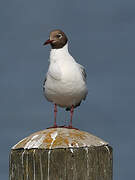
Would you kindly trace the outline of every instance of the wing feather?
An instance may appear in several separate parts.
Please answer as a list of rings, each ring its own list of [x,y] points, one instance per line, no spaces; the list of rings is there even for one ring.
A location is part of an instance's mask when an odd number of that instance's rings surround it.
[[[82,77],[85,82],[86,82],[87,75],[85,69],[82,65],[78,64],[81,72],[82,73]]]

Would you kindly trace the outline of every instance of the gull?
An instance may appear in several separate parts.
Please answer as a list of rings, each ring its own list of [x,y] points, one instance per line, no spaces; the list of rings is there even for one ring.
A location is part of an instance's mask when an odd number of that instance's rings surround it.
[[[70,54],[68,50],[68,39],[66,35],[63,31],[59,30],[54,30],[50,32],[50,34],[49,39],[42,45],[45,45],[50,44],[51,46],[50,56],[49,61],[50,61],[48,71],[46,75],[46,77],[43,84],[43,91],[46,99],[54,104],[54,126],[52,127],[58,127],[56,122],[57,106],[64,108],[68,111],[70,111],[70,123],[68,127],[69,128],[73,128],[72,125],[72,120],[74,109],[75,108],[79,106],[80,106],[81,102],[86,98],[88,91],[86,83],[86,75],[85,68],[81,65],[75,61],[75,60]]]

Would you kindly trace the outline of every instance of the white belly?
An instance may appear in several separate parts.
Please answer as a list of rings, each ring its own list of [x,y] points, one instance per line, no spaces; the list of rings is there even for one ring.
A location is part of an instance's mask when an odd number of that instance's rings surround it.
[[[45,85],[45,89],[44,94],[45,92],[45,98],[46,96],[47,100],[57,104],[58,105],[62,107],[71,107],[72,105],[76,106],[82,99],[84,99],[87,93],[87,90],[85,82],[82,80],[78,82],[79,81],[75,79],[70,81],[64,81],[60,80],[60,81],[52,79],[51,77],[48,77],[46,82]]]

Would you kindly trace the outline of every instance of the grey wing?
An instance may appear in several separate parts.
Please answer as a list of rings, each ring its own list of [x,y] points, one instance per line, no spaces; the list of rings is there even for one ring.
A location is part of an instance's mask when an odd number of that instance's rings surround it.
[[[87,75],[85,69],[82,65],[78,64],[80,68],[82,75],[83,80],[86,82],[86,79]]]
[[[47,74],[43,83],[43,91],[45,91],[45,85],[47,78]]]
[[[87,74],[86,73],[85,69],[82,65],[78,64],[82,75],[82,77],[85,83],[86,83]],[[85,100],[88,93],[88,89],[86,89],[85,97],[83,99]]]

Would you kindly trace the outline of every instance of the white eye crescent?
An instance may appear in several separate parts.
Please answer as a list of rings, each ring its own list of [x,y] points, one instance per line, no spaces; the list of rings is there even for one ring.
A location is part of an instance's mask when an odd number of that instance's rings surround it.
[[[56,37],[60,39],[62,38],[62,34],[57,34]]]

